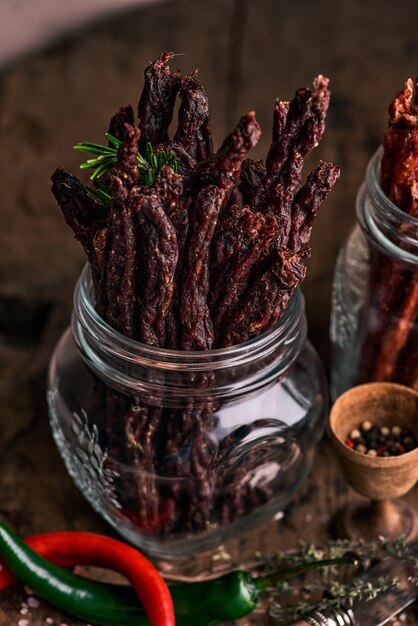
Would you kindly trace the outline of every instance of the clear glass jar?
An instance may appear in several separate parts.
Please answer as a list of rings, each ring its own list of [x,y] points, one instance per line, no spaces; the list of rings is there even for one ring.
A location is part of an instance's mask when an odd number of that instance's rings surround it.
[[[371,381],[390,381],[402,383],[418,389],[418,219],[410,216],[396,206],[385,194],[380,185],[380,165],[383,151],[381,146],[373,156],[367,168],[365,180],[359,190],[356,203],[357,222],[338,257],[335,270],[332,299],[330,335],[332,346],[331,395],[335,398],[353,385]]]
[[[321,362],[306,337],[306,324],[302,294],[296,292],[279,324],[258,338],[237,346],[204,352],[185,352],[156,348],[133,341],[114,330],[99,317],[94,308],[89,269],[86,265],[75,291],[72,327],[64,333],[52,356],[49,373],[48,398],[50,420],[55,441],[72,478],[92,506],[124,537],[150,554],[163,558],[180,557],[213,548],[228,538],[270,519],[288,503],[310,469],[317,443],[323,431],[327,405],[326,383]]]

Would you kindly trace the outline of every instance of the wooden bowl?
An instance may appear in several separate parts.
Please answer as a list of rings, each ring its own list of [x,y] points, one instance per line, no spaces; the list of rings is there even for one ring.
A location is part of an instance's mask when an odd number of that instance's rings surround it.
[[[352,388],[338,398],[332,408],[329,419],[328,432],[333,444],[344,475],[347,481],[356,491],[372,501],[345,512],[345,534],[355,538],[361,536],[365,538],[382,534],[391,539],[401,534],[416,535],[418,524],[416,512],[405,504],[390,501],[405,494],[414,486],[418,479],[418,447],[400,456],[374,457],[355,451],[345,444],[350,432],[365,420],[370,420],[374,424],[392,426],[397,425],[411,431],[418,441],[418,393],[410,388],[392,383],[370,383]]]

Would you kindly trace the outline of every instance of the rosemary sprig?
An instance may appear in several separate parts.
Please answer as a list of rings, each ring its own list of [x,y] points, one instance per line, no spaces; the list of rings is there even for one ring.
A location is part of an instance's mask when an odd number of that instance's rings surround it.
[[[87,186],[86,189],[89,196],[95,203],[101,206],[106,207],[110,206],[111,200],[111,192],[107,181],[100,180],[110,174],[113,169],[117,167],[118,163],[118,149],[123,142],[116,137],[109,133],[105,133],[110,145],[104,145],[91,142],[79,142],[73,149],[91,154],[95,156],[80,164],[80,169],[93,169],[90,178],[94,182],[94,186]],[[177,172],[177,161],[175,155],[171,152],[167,152],[163,150],[154,150],[151,144],[147,142],[144,156],[139,153],[136,159],[139,171],[140,181],[147,186],[154,184],[162,167],[167,165]]]

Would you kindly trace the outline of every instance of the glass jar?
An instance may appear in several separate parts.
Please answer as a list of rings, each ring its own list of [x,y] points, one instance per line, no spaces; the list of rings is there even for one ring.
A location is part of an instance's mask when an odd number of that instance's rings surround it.
[[[183,352],[147,346],[121,335],[100,318],[94,308],[89,267],[85,267],[75,291],[72,324],[59,341],[50,363],[48,393],[50,420],[55,441],[72,478],[92,506],[124,537],[150,554],[163,558],[176,558],[213,548],[228,538],[270,519],[288,503],[310,469],[317,443],[323,431],[327,405],[326,383],[321,362],[306,337],[306,324],[303,297],[299,291],[295,293],[279,324],[258,338],[234,347],[203,352]]]
[[[337,260],[334,278],[332,301],[330,335],[332,346],[331,395],[335,398],[353,385],[371,381],[389,381],[402,383],[418,389],[418,219],[410,216],[396,206],[385,194],[380,185],[380,165],[382,157],[382,146],[373,155],[367,168],[365,180],[358,193],[356,205],[357,221],[345,245],[341,250]]]

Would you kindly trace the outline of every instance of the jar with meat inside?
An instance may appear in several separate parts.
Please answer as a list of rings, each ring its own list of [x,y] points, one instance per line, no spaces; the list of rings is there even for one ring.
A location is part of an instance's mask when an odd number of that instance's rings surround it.
[[[95,309],[89,266],[85,267],[76,289],[72,328],[62,336],[51,361],[48,391],[49,412],[54,438],[70,474],[87,500],[125,538],[150,553],[165,558],[178,557],[215,547],[227,539],[270,519],[289,502],[310,468],[317,443],[323,431],[327,405],[326,383],[321,363],[306,337],[306,324],[302,294],[296,291],[279,323],[258,337],[236,346],[208,351],[187,352],[153,347],[127,338],[104,322]]]
[[[367,170],[365,183],[361,186],[357,199],[357,222],[345,246],[340,252],[336,266],[333,289],[331,320],[332,363],[331,378],[332,397],[336,397],[355,384],[374,381],[389,381],[401,383],[418,389],[418,366],[417,357],[418,335],[418,218],[407,214],[392,202],[383,191],[380,184],[380,166],[383,152],[381,147],[372,158]]]
[[[338,166],[322,161],[305,177],[303,172],[305,156],[317,146],[323,134],[330,97],[328,78],[318,74],[312,86],[299,88],[290,102],[275,100],[272,139],[264,162],[247,157],[262,135],[254,110],[242,115],[216,151],[210,133],[208,97],[195,72],[184,76],[168,67],[175,54],[165,51],[145,69],[145,80],[135,116],[131,106],[123,107],[110,119],[106,146],[84,141],[75,147],[94,156],[80,166],[92,170],[89,186],[61,168],[54,172],[52,190],[67,222],[85,250],[89,262],[76,289],[72,330],[65,334],[52,358],[48,396],[53,434],[71,475],[93,506],[127,538],[149,552],[164,557],[185,555],[208,548],[274,515],[287,503],[308,471],[325,416],[326,394],[322,366],[306,338],[306,325],[299,286],[306,274],[304,259],[310,256],[309,238],[318,210],[340,175]],[[176,128],[171,130],[177,95],[180,101]]]

